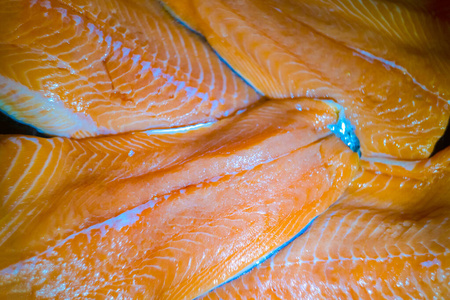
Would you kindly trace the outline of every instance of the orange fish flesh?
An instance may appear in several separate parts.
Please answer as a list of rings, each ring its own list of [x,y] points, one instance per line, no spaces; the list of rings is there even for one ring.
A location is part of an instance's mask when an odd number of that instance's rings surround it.
[[[232,114],[258,100],[260,96],[225,65],[202,39],[185,28],[170,17],[156,0],[144,1],[135,0],[89,1],[77,0],[15,1],[5,0],[0,2],[0,109],[19,121],[34,126],[42,132],[53,135],[80,138],[154,128],[168,128],[214,121]]]
[[[310,100],[268,102],[251,110],[203,129],[175,135],[148,135],[144,132],[120,136],[88,139],[78,141],[60,138],[46,139],[15,136],[4,136],[0,149],[11,163],[1,168],[3,205],[1,211],[2,244],[0,248],[3,268],[0,272],[0,297],[99,297],[103,296],[166,299],[187,299],[200,295],[238,273],[291,238],[336,200],[348,185],[356,170],[359,157],[328,131],[326,126],[338,120],[338,110],[326,103]]]
[[[308,231],[274,256],[243,276],[230,282],[206,295],[203,299],[408,299],[443,299],[450,294],[450,217],[450,147],[430,159],[418,162],[392,162],[388,163],[361,161],[362,169],[352,182],[349,188],[337,203],[316,219]]]
[[[360,138],[362,155],[408,159],[419,159],[429,157],[437,140],[444,132],[450,116],[450,39],[450,23],[435,18],[429,13],[407,5],[390,1],[364,0],[359,1],[343,0],[320,1],[271,0],[263,1],[253,0],[231,1],[220,0],[206,1],[192,0],[188,1],[164,0],[166,7],[186,24],[201,33],[224,60],[262,93],[270,98],[316,97],[333,99],[345,108],[346,116],[356,128],[356,135]]]

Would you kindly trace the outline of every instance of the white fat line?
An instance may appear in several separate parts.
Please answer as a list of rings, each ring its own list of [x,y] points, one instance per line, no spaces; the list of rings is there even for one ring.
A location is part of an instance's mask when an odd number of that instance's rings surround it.
[[[392,159],[376,157],[364,157],[364,159],[362,160],[372,163],[381,163],[389,165],[393,165],[401,167],[405,169],[405,170],[412,171],[417,165],[417,163],[421,162],[420,160],[410,161]]]
[[[146,133],[148,135],[152,135],[171,134],[182,133],[190,131],[208,127],[216,123],[217,122],[210,122],[206,123],[202,123],[194,125],[187,126],[175,128],[161,129],[154,129],[145,131],[142,133]]]

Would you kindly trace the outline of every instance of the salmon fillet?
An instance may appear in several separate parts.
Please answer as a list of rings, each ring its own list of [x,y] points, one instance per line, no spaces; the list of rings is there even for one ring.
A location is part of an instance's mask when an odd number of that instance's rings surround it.
[[[450,116],[450,79],[448,75],[450,68],[450,23],[434,18],[431,14],[414,7],[388,1],[366,0],[357,1],[345,0],[312,0],[304,1],[288,0],[196,1],[164,0],[165,5],[172,14],[203,35],[220,56],[259,91],[270,98],[312,97],[331,98],[344,107],[347,117],[356,128],[356,135],[360,138],[362,155],[408,159],[429,158],[436,142],[443,134]]]
[[[52,135],[80,138],[155,128],[169,128],[213,121],[226,117],[258,100],[260,96],[229,69],[200,37],[190,32],[168,15],[156,0],[145,1],[133,0],[92,1],[74,0],[19,1],[1,0],[0,5],[0,109],[19,121],[33,126],[42,132]]]
[[[203,299],[408,299],[443,299],[450,294],[449,276],[450,272],[450,147],[430,159],[418,162],[403,162],[390,163],[361,161],[362,170],[352,182],[349,188],[337,203],[316,219],[308,231],[274,256],[243,276],[230,282],[206,295]]]
[[[428,159],[448,123],[450,112],[450,25],[447,13],[436,0],[305,0],[229,1],[125,0],[0,0],[0,109],[17,120],[35,127],[41,132],[62,137],[47,138],[0,134],[0,299],[243,299],[444,298],[450,294],[450,147]]]
[[[335,201],[347,187],[357,168],[358,156],[328,131],[327,126],[337,121],[338,111],[327,103],[310,100],[288,100],[276,102],[267,102],[250,110],[207,127],[173,135],[141,132],[117,136],[79,140],[59,138],[47,139],[18,136],[4,136],[1,141],[0,152],[10,163],[0,167],[0,189],[2,195],[1,222],[1,246],[0,297],[71,297],[79,295],[86,297],[102,296],[165,299],[186,299],[198,296],[238,273],[291,238]]]

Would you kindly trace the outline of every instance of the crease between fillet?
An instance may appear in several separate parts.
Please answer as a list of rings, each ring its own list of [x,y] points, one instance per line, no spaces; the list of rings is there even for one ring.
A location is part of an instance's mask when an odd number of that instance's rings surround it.
[[[320,215],[315,217],[295,235],[287,241],[278,247],[257,260],[242,270],[237,274],[228,279],[222,283],[214,287],[193,299],[199,299],[203,297],[215,289],[221,287],[230,282],[235,280],[244,275],[250,272],[261,264],[268,260],[274,256],[279,252],[286,247],[291,243],[297,238],[306,232]]]

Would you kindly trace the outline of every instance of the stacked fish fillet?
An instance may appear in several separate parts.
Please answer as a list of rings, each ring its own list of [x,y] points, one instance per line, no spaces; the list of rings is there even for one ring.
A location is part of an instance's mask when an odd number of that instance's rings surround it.
[[[49,138],[20,135],[0,135],[0,299],[408,299],[444,298],[450,296],[450,148],[435,149],[450,120],[450,20],[434,1],[340,0],[209,0],[43,0],[0,0],[0,110],[18,121],[34,127]]]

